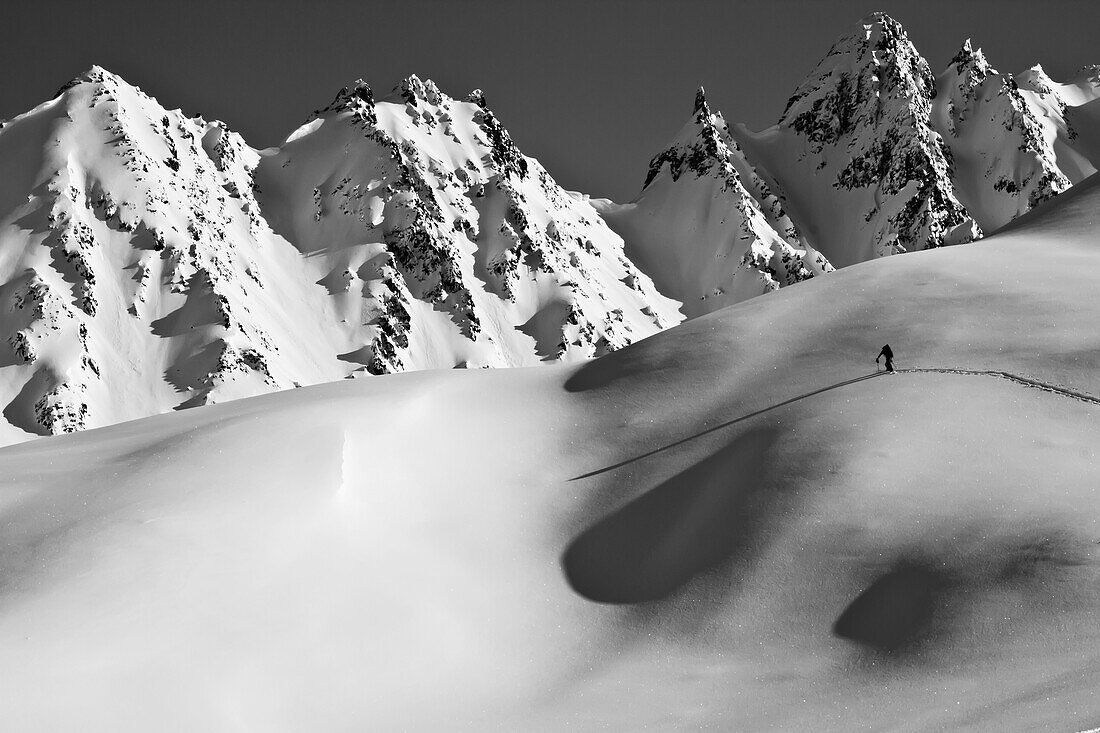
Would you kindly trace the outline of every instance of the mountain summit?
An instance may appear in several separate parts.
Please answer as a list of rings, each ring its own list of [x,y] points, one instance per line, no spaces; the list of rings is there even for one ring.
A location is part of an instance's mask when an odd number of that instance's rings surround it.
[[[310,257],[360,349],[342,356],[376,374],[416,368],[464,366],[508,366],[592,357],[623,346],[680,320],[676,305],[659,295],[650,281],[623,256],[622,243],[588,204],[567,194],[538,162],[522,154],[480,94],[477,102],[458,101],[441,92],[433,82],[410,75],[380,102],[363,82],[346,89],[258,165],[257,180],[274,229]]]
[[[721,115],[712,113],[701,87],[696,94],[692,115],[668,148],[653,157],[641,195],[629,205],[597,204],[609,225],[625,238],[628,256],[653,278],[660,291],[683,302],[684,313],[690,318],[812,277],[834,269],[824,257],[807,244],[785,210],[780,197],[746,158]]]
[[[0,127],[0,301],[7,315],[0,324],[0,402],[4,419],[0,440],[74,431],[160,412],[349,376],[424,368],[510,366],[586,358],[614,350],[679,321],[679,312],[625,256],[621,239],[607,228],[590,205],[564,192],[536,161],[522,155],[490,109],[450,99],[431,82],[409,76],[382,102],[362,80],[348,87],[275,150],[256,151],[225,125],[173,111],[99,66],[64,84],[57,97]]]
[[[782,180],[804,180],[813,193],[801,186],[795,195],[809,206],[826,204],[833,212],[846,212],[845,216],[826,216],[822,208],[812,208],[818,245],[835,264],[844,265],[883,255],[967,241],[981,235],[979,228],[959,201],[951,179],[949,152],[931,124],[932,101],[936,94],[935,77],[898,22],[883,13],[868,16],[855,31],[841,38],[796,90],[781,117],[774,137],[766,147],[778,171],[803,171],[803,175],[778,174]]]
[[[951,152],[953,176],[961,200],[971,215],[987,230],[995,229],[1069,187],[1071,180],[1057,167],[1057,157],[1042,128],[1040,121],[1023,96],[1015,79],[1001,74],[988,63],[984,54],[967,40],[937,82],[938,89],[932,120]]]
[[[832,269],[883,256],[969,242],[1005,224],[1093,172],[1100,161],[1100,115],[1090,103],[1100,95],[1100,76],[1087,67],[1069,84],[1054,83],[1039,66],[1015,78],[998,73],[968,40],[938,78],[899,23],[885,13],[872,13],[836,42],[792,94],[776,125],[758,133],[726,122],[698,91],[691,119],[668,148],[654,156],[639,198],[627,205],[598,204],[609,224],[625,237],[628,253],[666,293],[683,301],[685,314],[695,316]]]
[[[842,36],[795,90],[775,126],[756,132],[728,123],[699,88],[684,126],[652,158],[636,200],[622,205],[563,190],[537,160],[524,155],[478,89],[459,101],[428,80],[411,75],[382,95],[361,79],[346,86],[273,149],[255,150],[226,124],[172,110],[98,65],[64,85],[55,98],[0,126],[0,391],[0,443],[80,430],[158,413],[327,381],[420,369],[503,367],[579,361],[608,354],[680,322],[877,257],[969,242],[1067,190],[1100,168],[1100,75],[1093,66],[1060,84],[1038,65],[1014,76],[1002,73],[968,40],[937,78],[896,20],[876,12]]]

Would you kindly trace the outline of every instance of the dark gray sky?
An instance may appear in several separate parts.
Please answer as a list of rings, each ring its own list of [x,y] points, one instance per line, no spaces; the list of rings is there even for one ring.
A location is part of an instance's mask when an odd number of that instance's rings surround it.
[[[411,72],[434,80],[456,98],[479,86],[524,153],[538,158],[565,187],[624,201],[637,195],[649,161],[689,118],[696,86],[705,85],[712,106],[758,130],[775,122],[791,92],[837,38],[873,10],[884,10],[897,18],[938,74],[967,36],[984,48],[993,66],[1013,73],[1040,61],[1056,80],[1089,63],[1100,63],[1100,3],[1093,0],[670,0],[450,1],[402,0],[393,2],[210,0],[76,2],[44,1],[6,4],[0,17],[0,117],[9,118],[46,100],[60,85],[95,62],[114,71],[171,107],[225,121],[257,148],[276,144],[345,84],[362,76],[381,94]]]

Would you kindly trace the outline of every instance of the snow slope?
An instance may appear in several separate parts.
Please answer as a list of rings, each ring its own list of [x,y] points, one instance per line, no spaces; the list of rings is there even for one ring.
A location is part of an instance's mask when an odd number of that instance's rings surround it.
[[[420,372],[329,384],[217,405],[5,448],[0,508],[5,533],[0,590],[0,701],[8,730],[581,729],[849,730],[854,729],[1082,730],[1100,725],[1100,503],[1094,490],[1100,384],[1100,288],[1100,180],[1092,178],[979,243],[863,263],[703,316],[589,363],[534,369]],[[878,376],[871,360],[885,341],[894,346],[899,374]]]
[[[670,147],[653,158],[643,191],[635,203],[619,206],[597,202],[596,206],[610,227],[624,238],[629,259],[652,276],[660,292],[682,302],[684,315],[691,318],[832,270],[832,266],[806,242],[783,208],[782,201],[745,157],[720,114],[712,113],[701,88],[697,93],[692,117]]]
[[[65,86],[55,98],[0,128],[0,339],[0,443],[108,424],[172,409],[343,377],[349,370],[333,357],[343,349],[335,314],[322,289],[301,269],[299,252],[267,227],[254,196],[251,173],[258,156],[224,126],[165,109],[151,97],[97,66]]]
[[[881,12],[866,17],[853,32],[842,37],[793,93],[777,125],[758,134],[736,127],[735,135],[746,151],[779,181],[790,196],[789,209],[812,243],[836,266],[841,267],[885,255],[968,241],[980,235],[980,229],[959,201],[951,178],[949,153],[930,121],[937,84],[926,60],[917,51],[898,22]]]
[[[1015,77],[998,73],[968,39],[938,79],[896,19],[874,12],[838,40],[794,92],[777,125],[759,132],[727,123],[700,98],[691,119],[668,148],[654,157],[642,192],[631,204],[596,203],[603,217],[625,238],[628,253],[665,293],[682,301],[690,318],[830,270],[886,255],[967,242],[993,231],[1095,171],[1100,152],[1100,75],[1090,66],[1065,85],[1051,81],[1039,66]]]
[[[466,102],[449,98],[432,83],[413,76],[403,81],[386,100],[378,101],[363,81],[343,91],[277,151],[265,154],[256,171],[262,201],[276,229],[301,249],[367,347],[347,356],[375,374],[419,368],[514,366],[557,360],[573,361],[607,353],[679,321],[678,305],[661,296],[624,255],[622,240],[609,230],[589,204],[569,196],[536,161],[522,155],[477,91]]]
[[[1100,74],[1095,67],[1085,67],[1074,78],[1063,84],[1051,80],[1041,65],[1037,65],[1015,76],[1021,94],[1042,126],[1044,138],[1054,151],[1059,168],[1075,184],[1100,169],[1100,109],[1095,102],[1100,96]]]
[[[968,39],[938,80],[938,93],[933,103],[932,121],[951,151],[952,175],[960,200],[985,231],[992,231],[1051,197],[1071,187],[1071,181],[1058,166],[1058,157],[1038,118],[1028,104],[1015,79],[998,73],[988,62],[980,49],[974,49]]]
[[[426,368],[506,366],[577,360],[614,350],[681,320],[677,304],[662,296],[623,254],[623,244],[589,205],[566,194],[537,162],[521,154],[479,94],[474,102],[453,101],[431,84],[410,76],[388,101],[376,102],[365,83],[347,90],[279,148],[256,152],[225,125],[166,109],[151,97],[98,66],[64,86],[54,99],[0,127],[0,444],[105,425],[171,410],[363,374]]]

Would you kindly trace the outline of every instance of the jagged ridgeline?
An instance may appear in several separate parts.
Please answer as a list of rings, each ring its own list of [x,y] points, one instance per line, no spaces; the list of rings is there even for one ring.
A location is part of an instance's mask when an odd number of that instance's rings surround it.
[[[669,147],[652,158],[641,195],[631,204],[596,203],[612,228],[625,238],[628,256],[653,278],[660,291],[683,302],[684,314],[692,317],[832,271],[832,265],[809,244],[785,208],[783,194],[775,182],[768,182],[747,158],[720,114],[712,112],[701,87],[696,95],[692,116]]]
[[[474,366],[513,366],[543,360],[586,358],[612,351],[680,320],[676,304],[660,296],[649,279],[624,257],[621,239],[610,231],[591,207],[566,193],[535,159],[523,157],[477,90],[465,102],[451,99],[430,82],[410,77],[385,101],[378,103],[362,81],[345,91],[261,163],[256,173],[276,229],[326,269],[322,280],[347,320],[372,326],[359,337],[369,344],[358,356],[372,374],[458,363]],[[309,210],[289,203],[310,200]],[[451,355],[438,363],[440,349]]]
[[[624,255],[621,239],[608,229],[590,205],[565,193],[536,161],[523,156],[478,93],[461,103],[412,76],[382,102],[362,82],[346,90],[278,148],[256,151],[224,125],[170,110],[113,74],[96,67],[62,87],[57,97],[0,128],[0,328],[0,441],[72,431],[169,410],[363,374],[425,368],[508,366],[586,358],[614,350],[681,320],[676,303],[662,297]]]
[[[700,89],[687,124],[652,160],[639,197],[622,205],[564,191],[538,162],[522,154],[478,91],[459,101],[413,76],[379,99],[363,81],[350,85],[276,148],[255,150],[224,124],[172,110],[98,66],[65,85],[54,99],[0,126],[0,443],[98,426],[170,410],[349,377],[428,368],[520,366],[597,357],[690,318],[875,257],[972,241],[1084,179],[1100,167],[1100,71],[1090,66],[1065,83],[1054,82],[1039,65],[1012,77],[1000,73],[967,41],[938,78],[895,20],[876,12],[839,39],[796,90],[775,126],[759,132],[725,122]]]
[[[1039,115],[1029,105],[1016,79],[999,73],[989,64],[981,50],[974,48],[968,38],[938,82],[938,94],[934,103],[932,121],[949,148],[953,165],[952,172],[960,200],[985,231],[991,231],[1071,186],[1070,178],[1059,168],[1053,143],[1057,135],[1047,136]]]
[[[1100,74],[1090,66],[1065,85],[1054,82],[1037,66],[1014,77],[998,74],[968,40],[938,79],[895,19],[875,12],[838,40],[795,91],[775,126],[759,132],[725,122],[720,113],[712,113],[700,89],[691,118],[669,147],[654,156],[640,195],[629,205],[595,202],[611,226],[624,237],[629,257],[652,276],[661,291],[684,302],[684,312],[691,317],[845,266],[877,257],[971,241],[999,227],[1094,172],[1100,160],[1100,113],[1093,102],[1100,97]]]
[[[782,182],[790,214],[812,243],[839,267],[880,256],[972,241],[999,227],[1094,171],[1087,145],[1073,143],[1065,105],[1083,106],[1100,95],[1099,85],[1080,79],[1047,88],[1051,102],[1025,89],[1030,70],[1014,78],[997,73],[968,41],[937,79],[898,22],[883,13],[874,13],[836,42],[825,57],[796,90],[776,126],[755,134],[740,125],[733,132],[766,177]]]

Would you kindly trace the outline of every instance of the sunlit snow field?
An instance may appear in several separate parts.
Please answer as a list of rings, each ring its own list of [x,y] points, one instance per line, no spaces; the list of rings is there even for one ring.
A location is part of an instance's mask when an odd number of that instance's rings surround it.
[[[1100,404],[995,376],[904,371],[923,367],[1002,371],[1077,393],[1100,396],[1100,245],[1094,213],[1100,206],[1100,185],[1095,178],[998,235],[974,244],[865,263],[705,316],[584,365],[505,370],[421,372],[305,388],[13,446],[0,451],[3,542],[0,564],[0,702],[6,730],[577,729],[710,726],[719,729],[1087,729],[1100,722],[1100,508],[1095,485]],[[878,374],[873,360],[883,342],[892,344],[899,374]]]

